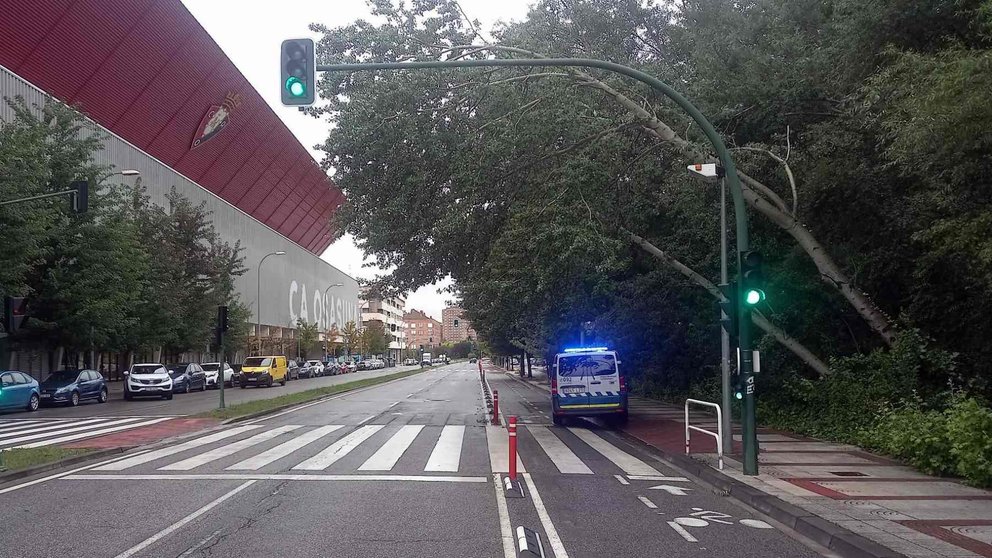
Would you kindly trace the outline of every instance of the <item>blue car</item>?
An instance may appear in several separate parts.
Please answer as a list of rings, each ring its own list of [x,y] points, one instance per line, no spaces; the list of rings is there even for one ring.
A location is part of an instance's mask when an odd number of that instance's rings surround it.
[[[29,411],[36,411],[40,405],[40,394],[38,382],[28,375],[17,371],[7,371],[0,373],[0,410],[25,409]]]
[[[83,400],[95,400],[100,403],[105,403],[109,396],[108,388],[104,376],[95,370],[59,370],[48,376],[40,385],[40,395],[42,403],[47,404],[61,403],[76,406]]]

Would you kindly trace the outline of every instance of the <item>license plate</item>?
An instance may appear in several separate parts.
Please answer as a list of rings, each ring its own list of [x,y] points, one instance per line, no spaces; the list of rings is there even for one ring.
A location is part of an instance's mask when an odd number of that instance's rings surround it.
[[[572,394],[585,393],[587,388],[581,387],[563,387],[561,392],[568,394]]]
[[[248,378],[247,380],[250,382],[255,382],[258,380],[255,378]]]
[[[48,399],[52,397],[52,394],[41,394],[41,397],[44,399]]]

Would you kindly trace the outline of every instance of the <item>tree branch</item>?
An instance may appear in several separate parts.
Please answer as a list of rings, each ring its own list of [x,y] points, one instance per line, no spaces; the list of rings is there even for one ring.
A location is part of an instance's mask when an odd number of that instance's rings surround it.
[[[779,163],[784,167],[791,189],[793,197],[793,202],[791,215],[797,216],[797,211],[798,197],[796,183],[792,170],[786,159],[779,156],[767,149],[746,146],[733,149],[764,153]],[[760,185],[767,197],[772,198],[783,212],[788,212],[784,202],[779,196],[762,184],[758,183]]]

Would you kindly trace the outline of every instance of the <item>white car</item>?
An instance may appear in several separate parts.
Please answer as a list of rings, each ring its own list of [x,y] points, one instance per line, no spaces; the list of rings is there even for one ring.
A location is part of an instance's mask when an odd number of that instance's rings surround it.
[[[319,360],[308,360],[301,369],[301,377],[305,376],[311,378],[324,375],[325,365]]]
[[[408,358],[404,360],[404,365],[407,366],[414,366],[418,364],[417,360],[413,358]]]
[[[201,364],[201,366],[205,372],[206,382],[206,386],[215,388],[219,387],[218,382],[220,374],[219,372],[221,364],[217,362],[209,362]],[[225,386],[232,386],[232,380],[234,373],[233,369],[230,364],[225,362],[224,365],[224,377],[223,381]]]
[[[169,400],[173,399],[173,380],[165,366],[158,363],[146,363],[142,364],[135,364],[125,373],[124,400],[130,400],[136,397],[159,397]]]

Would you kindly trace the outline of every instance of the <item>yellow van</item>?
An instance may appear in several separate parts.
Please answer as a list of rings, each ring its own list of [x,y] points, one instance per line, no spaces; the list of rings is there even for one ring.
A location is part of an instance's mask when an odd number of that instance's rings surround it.
[[[258,386],[263,385],[270,387],[277,381],[284,386],[288,379],[288,371],[287,360],[285,356],[260,356],[256,357],[247,357],[243,364],[240,377],[239,384],[242,389],[250,385]]]

